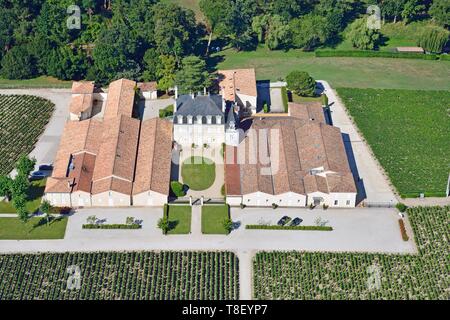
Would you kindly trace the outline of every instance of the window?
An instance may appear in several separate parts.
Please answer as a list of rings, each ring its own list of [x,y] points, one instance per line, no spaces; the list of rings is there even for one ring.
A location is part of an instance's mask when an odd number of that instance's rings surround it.
[[[347,200],[346,203],[347,206],[349,206],[351,202],[350,200]]]
[[[335,206],[339,205],[338,204],[338,200],[335,200],[334,203]]]

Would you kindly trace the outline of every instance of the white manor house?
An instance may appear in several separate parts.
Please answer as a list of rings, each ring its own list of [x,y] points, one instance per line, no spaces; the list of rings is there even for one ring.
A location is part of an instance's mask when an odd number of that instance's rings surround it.
[[[217,167],[224,170],[226,202],[232,206],[262,206],[299,207],[325,205],[332,207],[355,207],[357,191],[340,130],[327,123],[323,106],[319,103],[288,104],[288,113],[257,113],[258,95],[255,69],[239,69],[218,71],[218,94],[180,95],[175,101],[173,119],[140,119],[136,112],[136,99],[156,99],[156,84],[140,84],[124,79],[113,82],[107,91],[95,92],[93,83],[74,83],[70,117],[66,125],[55,161],[53,174],[48,180],[44,197],[55,206],[86,207],[147,206],[161,206],[169,201],[173,162],[173,154],[179,144],[185,150],[192,147],[222,150],[225,164]],[[267,154],[264,161],[248,161],[255,155]],[[276,132],[277,139],[267,132]]]

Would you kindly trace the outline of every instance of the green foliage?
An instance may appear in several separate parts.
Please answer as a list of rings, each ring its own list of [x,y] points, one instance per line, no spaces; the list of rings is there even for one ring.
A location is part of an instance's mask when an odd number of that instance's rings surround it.
[[[183,184],[177,181],[172,181],[171,184],[171,189],[175,196],[178,197],[183,197],[186,195],[185,188]]]
[[[450,101],[450,91],[445,91],[353,89],[338,88],[337,91],[375,155],[387,173],[392,183],[400,194],[410,197],[412,193],[417,196],[420,192],[433,193],[444,197],[448,176],[448,159],[450,159],[450,141],[447,136],[450,131],[450,123],[448,116],[448,101]]]
[[[310,97],[315,95],[316,83],[314,79],[306,72],[302,71],[292,71],[286,76],[286,80],[288,88],[298,95],[303,96],[308,96]]]
[[[419,254],[340,253],[298,252],[259,252],[254,259],[254,298],[260,300],[268,299],[341,300],[448,300],[448,254],[450,247],[448,240],[448,214],[450,207],[421,207],[408,209],[408,214],[415,236],[415,242],[419,249]],[[373,288],[367,285],[374,275],[370,270],[378,268],[381,282],[379,288]],[[280,286],[280,279],[284,280]]]
[[[222,225],[224,229],[225,229],[227,233],[230,233],[232,231],[233,227],[233,222],[232,220],[228,218],[229,219],[223,219],[222,221]]]
[[[175,56],[165,55],[159,56],[160,66],[156,71],[156,73],[158,80],[158,89],[168,92],[168,90],[174,86],[175,84],[176,62]]]
[[[443,27],[447,27],[450,26],[450,1],[448,0],[433,0],[433,2],[430,7],[429,12],[429,13],[433,19],[434,22]]]
[[[406,0],[405,4],[404,5],[403,10],[401,13],[403,20],[407,23],[414,19],[425,10],[425,5],[422,4],[423,0]]]
[[[0,295],[3,300],[23,299],[28,300],[103,300],[170,300],[239,300],[239,262],[237,256],[230,252],[163,252],[117,252],[20,254],[0,255]],[[72,265],[78,265],[82,272],[81,290],[68,290],[67,285],[67,268]],[[82,270],[90,270],[88,275]]]
[[[174,107],[173,105],[169,105],[169,106],[163,109],[159,110],[159,116],[160,118],[164,118],[169,117],[173,115]]]
[[[266,47],[272,50],[280,48],[284,45],[289,35],[289,27],[282,17],[278,15],[271,15],[267,14],[254,17],[252,24],[252,30],[257,34],[259,43],[265,43]]]
[[[198,57],[194,56],[189,56],[182,59],[182,66],[181,70],[177,72],[176,77],[176,83],[178,87],[180,93],[194,93],[202,91],[205,87],[208,88],[211,84],[211,80],[208,72],[206,68],[206,64],[204,60]]]
[[[19,175],[24,175],[22,176],[28,177],[32,171],[33,171],[36,164],[36,159],[34,158],[31,159],[27,156],[23,154],[24,155],[21,155],[16,163],[16,168]]]
[[[138,224],[83,224],[82,227],[82,229],[129,229],[133,230],[134,229],[142,229],[142,226]]]
[[[23,46],[16,46],[6,53],[1,62],[1,75],[8,79],[28,79],[34,77],[36,74],[36,67],[34,57],[30,53],[27,46],[21,45]]]
[[[404,212],[406,211],[408,207],[404,204],[399,202],[399,203],[396,204],[396,207],[398,211],[403,213]]]
[[[321,45],[325,43],[330,36],[326,18],[321,16],[309,14],[305,16],[291,20],[289,25],[291,32],[292,46],[296,48],[302,48],[307,51],[312,50]]]
[[[13,180],[10,177],[5,175],[1,175],[0,178],[0,197],[4,197],[9,198],[11,197],[11,188]]]
[[[356,20],[350,25],[348,30],[346,34],[346,38],[349,39],[353,47],[364,50],[371,50],[375,49],[378,44],[380,38],[380,34],[378,30],[372,29],[367,28],[367,18],[361,18]]]
[[[163,217],[158,220],[158,228],[162,230],[163,234],[167,234],[167,230],[168,232],[170,227],[169,224],[169,218],[167,217]]]
[[[402,53],[382,51],[350,50],[315,50],[315,57],[360,57],[365,58],[369,57],[390,58],[414,59],[431,60],[437,60],[438,56],[434,54],[409,53]]]
[[[425,50],[429,52],[438,53],[442,52],[444,47],[449,39],[450,32],[444,28],[433,26],[429,26],[424,28],[420,35],[417,42],[419,46],[420,46]]]
[[[268,102],[264,102],[263,107],[263,112],[265,113],[269,113],[269,107],[267,103]]]

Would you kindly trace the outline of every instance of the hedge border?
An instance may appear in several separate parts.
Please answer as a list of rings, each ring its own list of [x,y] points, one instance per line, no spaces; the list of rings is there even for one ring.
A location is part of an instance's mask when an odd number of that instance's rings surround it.
[[[128,225],[126,224],[103,224],[105,225],[97,224],[83,224],[82,229],[131,229],[135,230],[136,229],[141,229],[142,227],[141,225],[135,224]]]
[[[402,219],[400,219],[398,220],[401,234],[403,241],[409,241],[409,236],[407,234],[404,222]]]
[[[251,230],[295,230],[316,231],[333,231],[333,228],[329,226],[288,226],[268,225],[246,225],[246,229]]]
[[[417,59],[426,60],[438,60],[441,56],[434,54],[407,53],[400,53],[381,51],[357,50],[315,50],[315,57],[368,57],[391,58]],[[444,58],[445,61],[448,58]]]

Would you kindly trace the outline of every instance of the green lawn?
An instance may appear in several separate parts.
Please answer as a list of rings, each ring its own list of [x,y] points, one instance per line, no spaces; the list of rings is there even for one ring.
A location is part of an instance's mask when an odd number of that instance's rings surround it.
[[[46,179],[35,181],[32,182],[27,194],[27,202],[26,207],[29,213],[36,213],[40,206],[44,192],[46,183]],[[11,213],[17,213],[11,202],[6,202],[2,201],[4,202],[0,202],[0,214]]]
[[[224,228],[223,224],[223,220],[229,219],[229,207],[226,205],[208,205],[202,207],[202,234],[228,234],[228,231]]]
[[[191,221],[192,211],[190,206],[177,206],[171,205],[173,206],[169,206],[168,212],[169,222],[169,228],[168,234],[189,234],[191,229]]]
[[[334,57],[326,58],[316,58],[313,52],[304,52],[300,50],[278,51],[270,51],[261,47],[255,51],[239,52],[232,49],[228,49],[213,55],[212,59],[215,63],[209,62],[213,65],[218,62],[217,68],[221,69],[244,68],[256,68],[257,80],[270,80],[274,81],[285,78],[287,74],[293,70],[303,70],[309,72],[315,79],[328,81],[334,87],[415,89],[420,90],[448,90],[448,81],[450,74],[450,61],[432,61],[409,59],[365,58]]]
[[[9,89],[30,88],[71,88],[72,84],[72,81],[65,81],[59,80],[52,77],[43,76],[35,78],[24,80],[11,80],[0,78],[0,89]]]
[[[209,188],[214,184],[215,178],[215,164],[212,160],[202,157],[192,157],[185,160],[182,165],[182,170],[181,172],[183,180],[183,183],[187,185],[191,189],[195,191],[200,191],[205,190]]]
[[[0,218],[0,240],[29,240],[52,239],[63,239],[64,237],[68,218],[53,219],[47,227],[47,218],[32,218],[26,223],[21,222],[18,218],[11,218]]]
[[[450,91],[426,91],[355,89],[337,89],[338,93],[345,103],[347,107],[381,164],[385,169],[393,184],[401,194],[407,197],[417,196],[421,192],[425,192],[429,196],[444,196],[446,188],[450,165],[450,112],[448,104],[450,100]]]

